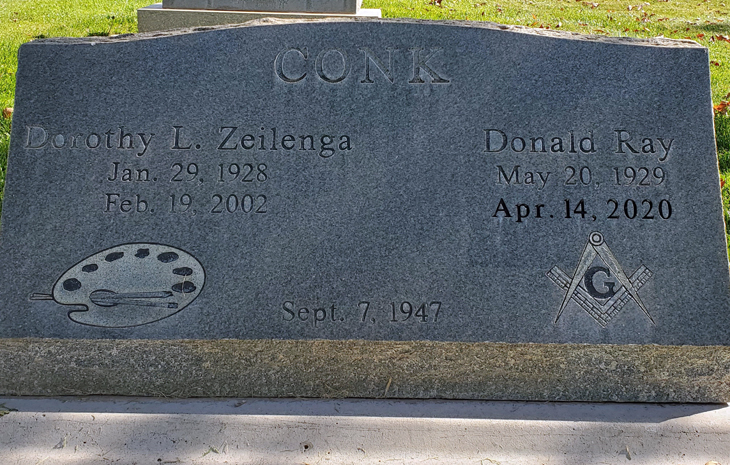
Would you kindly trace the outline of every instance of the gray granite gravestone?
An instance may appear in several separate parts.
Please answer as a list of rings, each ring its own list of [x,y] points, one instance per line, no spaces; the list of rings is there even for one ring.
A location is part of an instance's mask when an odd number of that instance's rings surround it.
[[[597,38],[480,23],[333,20],[317,22],[257,22],[239,27],[108,38],[40,40],[21,46],[0,247],[0,386],[1,394],[123,394],[127,395],[429,397],[553,400],[730,401],[730,314],[728,265],[712,121],[707,50],[690,41]]]

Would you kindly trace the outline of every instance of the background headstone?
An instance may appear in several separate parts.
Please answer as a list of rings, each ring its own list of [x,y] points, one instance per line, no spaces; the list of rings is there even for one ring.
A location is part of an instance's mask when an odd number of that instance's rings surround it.
[[[320,19],[329,17],[352,18],[381,18],[381,9],[360,9],[362,0],[165,0],[138,10],[138,32],[150,32],[171,29],[242,23],[251,20],[274,17],[289,19]]]
[[[332,13],[358,13],[362,0],[244,0],[163,0],[162,7],[166,9],[227,10],[272,12],[278,11],[287,12]]]

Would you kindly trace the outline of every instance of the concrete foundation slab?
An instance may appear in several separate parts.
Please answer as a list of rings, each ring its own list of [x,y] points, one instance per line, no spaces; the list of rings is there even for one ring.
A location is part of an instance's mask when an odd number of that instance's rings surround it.
[[[641,465],[704,464],[726,464],[730,453],[730,408],[725,404],[630,404],[375,400],[229,399],[174,400],[112,397],[78,398],[14,398],[0,398],[0,462],[4,464],[170,463],[193,464],[223,463],[250,464],[392,463],[407,464],[544,464],[548,465],[623,464]]]

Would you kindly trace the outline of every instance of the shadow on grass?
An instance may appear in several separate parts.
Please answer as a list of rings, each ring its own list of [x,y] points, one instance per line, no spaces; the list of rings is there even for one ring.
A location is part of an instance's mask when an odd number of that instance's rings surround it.
[[[730,31],[730,22],[721,22],[719,23],[709,23],[692,25],[691,27],[695,29],[701,30],[706,32],[724,35],[728,35]]]
[[[721,113],[717,113],[714,118],[715,132],[718,152],[730,152],[730,115],[726,115]],[[720,169],[723,171],[730,169],[730,165],[723,167],[721,163]],[[730,156],[730,154],[725,154],[726,156]]]
[[[0,215],[2,212],[2,202],[4,191],[6,167],[7,167],[7,158],[9,150],[9,144],[11,123],[11,119],[0,117]]]

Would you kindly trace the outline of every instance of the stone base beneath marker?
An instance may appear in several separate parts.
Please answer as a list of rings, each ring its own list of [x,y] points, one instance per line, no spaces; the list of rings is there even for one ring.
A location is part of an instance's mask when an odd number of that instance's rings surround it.
[[[431,342],[292,340],[94,340],[72,339],[0,339],[0,395],[21,396],[78,395],[120,395],[166,397],[276,397],[413,399],[418,398],[565,401],[693,402],[727,402],[730,398],[730,348],[718,346],[707,347],[642,345],[526,344]]]
[[[162,9],[162,3],[158,3],[137,10],[138,16],[138,32],[151,32],[171,29],[212,26],[241,23],[252,20],[270,17],[289,19],[318,19],[332,17],[340,17],[351,18],[360,17],[381,18],[381,9],[361,9],[355,14],[333,13],[274,12],[248,11],[204,10],[180,9]]]

